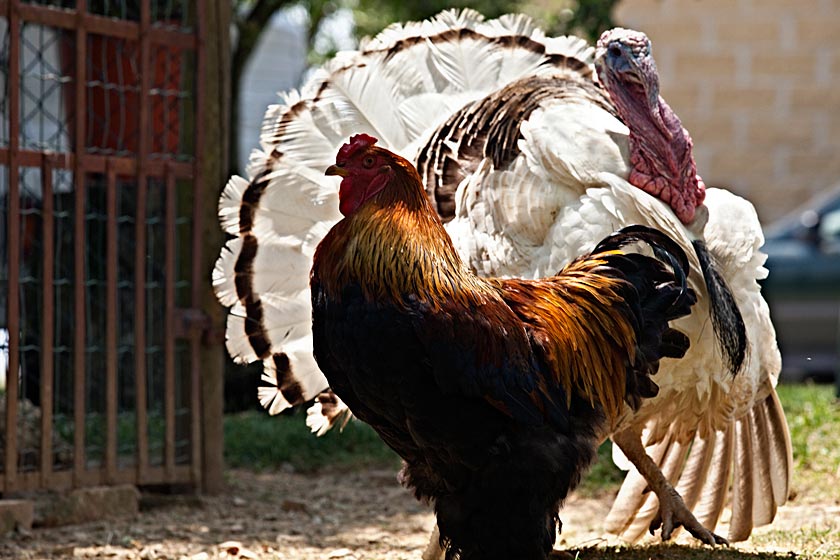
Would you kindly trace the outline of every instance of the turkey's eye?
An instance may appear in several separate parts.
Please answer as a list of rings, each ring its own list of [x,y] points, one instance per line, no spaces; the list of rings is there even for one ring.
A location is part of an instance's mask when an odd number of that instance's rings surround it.
[[[622,54],[621,48],[616,44],[613,44],[609,46],[609,54],[615,57],[620,57]]]
[[[374,166],[375,160],[373,156],[368,156],[364,158],[363,162],[363,166],[368,169]]]

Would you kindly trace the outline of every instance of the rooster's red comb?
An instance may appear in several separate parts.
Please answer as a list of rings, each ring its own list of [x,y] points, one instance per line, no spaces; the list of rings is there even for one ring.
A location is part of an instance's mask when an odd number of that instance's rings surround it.
[[[339,151],[336,159],[337,163],[344,161],[352,157],[355,153],[373,146],[378,140],[373,137],[363,133],[350,136],[349,142],[344,144]]]

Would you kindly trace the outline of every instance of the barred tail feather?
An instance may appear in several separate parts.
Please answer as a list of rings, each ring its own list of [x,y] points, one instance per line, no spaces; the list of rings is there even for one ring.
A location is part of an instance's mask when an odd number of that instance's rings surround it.
[[[709,461],[710,467],[699,492],[700,498],[693,511],[697,519],[704,527],[713,528],[718,524],[727,501],[729,493],[729,483],[732,470],[734,447],[734,421],[728,428],[714,433],[714,445],[712,455]]]
[[[344,402],[330,390],[326,390],[317,396],[314,403],[307,411],[307,415],[306,424],[315,435],[320,436],[324,435],[331,427],[338,426],[341,431],[352,417],[352,413]]]

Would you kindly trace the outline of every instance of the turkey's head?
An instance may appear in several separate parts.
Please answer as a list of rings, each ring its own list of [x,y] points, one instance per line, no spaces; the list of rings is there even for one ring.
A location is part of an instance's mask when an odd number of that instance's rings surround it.
[[[676,115],[659,95],[659,78],[649,39],[641,32],[620,28],[616,28],[603,33],[597,43],[595,63],[599,78],[610,97],[620,117],[630,130],[631,166],[629,182],[668,203],[682,223],[689,224],[694,220],[696,207],[702,205],[705,195],[705,185],[696,172],[696,166],[692,154],[692,140]]]

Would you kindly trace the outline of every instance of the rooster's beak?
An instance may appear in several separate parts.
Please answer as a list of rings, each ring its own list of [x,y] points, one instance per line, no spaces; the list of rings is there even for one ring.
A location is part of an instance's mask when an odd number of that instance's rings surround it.
[[[348,171],[344,168],[337,165],[331,165],[325,170],[325,175],[330,176],[336,175],[338,176],[345,177],[348,175]]]

